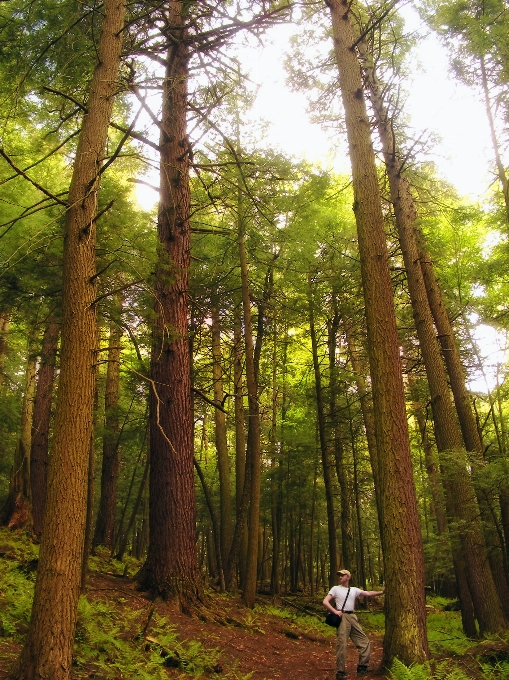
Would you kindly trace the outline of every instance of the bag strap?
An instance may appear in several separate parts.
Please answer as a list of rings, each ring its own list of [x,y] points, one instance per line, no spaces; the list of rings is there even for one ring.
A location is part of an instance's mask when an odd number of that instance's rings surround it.
[[[344,601],[342,606],[341,609],[342,613],[344,610],[344,608],[348,599],[350,590],[351,590],[351,587],[349,587],[347,593],[347,594]]]

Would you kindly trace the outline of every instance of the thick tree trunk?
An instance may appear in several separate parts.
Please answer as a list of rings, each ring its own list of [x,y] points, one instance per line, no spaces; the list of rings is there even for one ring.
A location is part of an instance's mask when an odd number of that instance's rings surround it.
[[[366,317],[380,479],[380,490],[386,582],[386,630],[384,640],[384,663],[389,665],[396,656],[405,663],[423,662],[429,655],[426,633],[423,548],[410,453],[400,355],[388,256],[375,160],[371,139],[369,118],[366,110],[359,62],[352,47],[356,39],[349,19],[351,5],[345,0],[328,0],[332,18],[334,45],[347,130],[354,188],[354,209],[357,225]]]
[[[30,470],[32,505],[33,531],[39,537],[42,532],[46,498],[49,438],[52,404],[55,380],[55,369],[57,349],[60,332],[60,324],[54,319],[50,319],[44,332],[34,405],[30,461]]]
[[[220,503],[220,528],[221,540],[220,545],[222,564],[226,564],[231,546],[233,530],[232,505],[230,474],[230,467],[227,438],[226,415],[224,411],[217,408],[214,411],[216,454],[219,477]],[[224,397],[221,340],[221,327],[217,302],[213,302],[211,309],[212,361],[214,402],[222,405]]]
[[[465,561],[475,614],[479,622],[481,633],[500,631],[505,624],[491,571],[487,565],[488,556],[478,515],[479,511],[470,476],[467,471],[465,450],[451,397],[426,291],[414,229],[417,219],[415,205],[408,182],[401,174],[402,162],[398,156],[396,143],[384,105],[374,70],[365,58],[365,73],[380,137],[389,180],[390,190],[405,267],[415,326],[424,363],[431,397],[436,440],[443,477],[449,521],[459,528],[459,536],[451,535],[453,551],[458,550],[461,543],[462,556]]]
[[[105,395],[105,425],[103,439],[103,450],[101,480],[101,493],[98,514],[93,541],[93,546],[102,545],[113,548],[116,513],[117,487],[120,460],[119,455],[119,415],[118,411],[120,383],[120,358],[122,330],[118,324],[112,323],[110,327]]]
[[[329,587],[335,585],[337,580],[336,573],[338,566],[338,560],[335,517],[334,499],[331,470],[332,466],[327,440],[324,403],[315,324],[313,285],[311,274],[308,274],[308,310],[313,362],[317,415],[318,429],[322,462],[322,467],[326,499],[329,554]]]
[[[151,366],[152,387],[150,397],[150,535],[147,558],[138,578],[141,587],[168,598],[178,598],[182,606],[186,607],[203,599],[199,582],[196,555],[196,532],[193,454],[193,421],[192,417],[188,318],[189,314],[188,291],[190,256],[190,231],[189,142],[186,128],[188,68],[189,53],[184,2],[167,3],[167,38],[170,44],[166,58],[166,72],[164,77],[160,147],[160,198],[158,222],[158,256],[155,279],[155,314]]]
[[[38,680],[42,678],[66,680],[70,677],[81,573],[87,503],[88,456],[92,428],[98,342],[96,336],[95,220],[100,167],[102,163],[117,82],[125,11],[125,4],[117,0],[105,0],[102,11],[104,16],[97,54],[97,64],[93,76],[85,115],[79,140],[69,194],[69,208],[66,216],[63,259],[62,340],[59,385],[51,455],[49,467],[46,507],[31,622],[15,677],[19,680]]]

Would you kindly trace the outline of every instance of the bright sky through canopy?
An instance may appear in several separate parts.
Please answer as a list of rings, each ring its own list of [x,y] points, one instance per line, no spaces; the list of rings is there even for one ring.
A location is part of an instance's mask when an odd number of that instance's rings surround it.
[[[426,131],[435,135],[437,143],[430,147],[427,156],[420,159],[434,162],[442,178],[454,185],[460,194],[473,200],[482,199],[495,179],[491,170],[493,155],[485,111],[478,92],[458,82],[450,72],[447,52],[440,40],[425,27],[415,11],[407,4],[401,8],[407,31],[416,31],[423,36],[411,56],[411,79],[402,85],[409,95],[404,107],[415,137]],[[244,121],[256,123],[263,120],[267,123],[263,138],[256,141],[258,146],[280,151],[299,160],[303,159],[336,172],[350,173],[346,142],[342,135],[334,135],[309,121],[305,94],[292,92],[286,82],[287,75],[284,68],[284,59],[290,48],[290,37],[303,28],[290,24],[281,24],[270,29],[256,46],[239,51],[243,70],[259,88],[256,99]],[[494,384],[494,365],[505,360],[504,343],[492,327],[478,326],[477,338],[481,353],[487,362],[490,386]],[[151,207],[158,197],[156,192],[138,185],[137,194],[139,202],[145,207]],[[485,378],[478,374],[470,384],[472,390],[486,391]],[[158,180],[153,178],[151,184],[157,184]]]

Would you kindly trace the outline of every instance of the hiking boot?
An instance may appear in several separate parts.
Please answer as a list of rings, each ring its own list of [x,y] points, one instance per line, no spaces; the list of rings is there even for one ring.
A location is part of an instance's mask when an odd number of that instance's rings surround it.
[[[357,675],[361,675],[367,673],[368,671],[368,666],[364,665],[358,665],[357,668]]]

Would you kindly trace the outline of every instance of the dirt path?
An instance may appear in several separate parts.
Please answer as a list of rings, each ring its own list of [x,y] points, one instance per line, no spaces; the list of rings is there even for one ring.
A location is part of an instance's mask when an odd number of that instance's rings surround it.
[[[334,631],[323,624],[304,630],[298,627],[300,622],[258,609],[253,612],[245,608],[238,599],[212,595],[207,606],[190,617],[161,601],[153,603],[142,593],[138,592],[130,579],[116,578],[112,575],[94,574],[88,577],[87,594],[89,599],[109,600],[112,607],[120,600],[129,602],[129,608],[140,612],[143,620],[147,621],[146,638],[151,639],[150,621],[146,614],[153,609],[176,628],[181,642],[199,641],[205,648],[218,650],[220,654],[215,667],[201,678],[220,678],[230,673],[228,677],[242,679],[251,673],[250,680],[335,680]],[[20,653],[20,643],[10,643],[5,639],[0,656],[0,680],[8,679],[8,669]],[[372,651],[370,670],[363,678],[374,678],[382,659],[381,639],[371,633]],[[348,679],[356,678],[357,652],[350,641],[347,660]],[[168,679],[184,678],[182,669],[167,668]],[[98,677],[95,673],[89,674],[84,668],[81,672],[73,672],[73,677]],[[123,680],[137,680],[137,678],[122,675]],[[274,606],[268,598],[265,603],[271,604],[270,612],[274,612]]]

